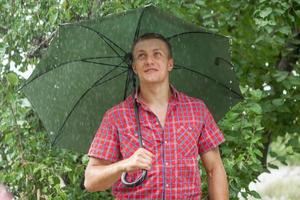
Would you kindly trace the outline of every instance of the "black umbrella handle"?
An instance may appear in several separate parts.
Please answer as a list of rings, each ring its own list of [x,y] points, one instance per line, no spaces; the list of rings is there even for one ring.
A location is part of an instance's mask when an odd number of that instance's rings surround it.
[[[121,178],[122,183],[127,187],[134,187],[139,185],[144,181],[147,176],[147,170],[143,170],[141,176],[133,182],[128,182],[126,179],[128,174],[126,173],[128,172],[123,172]]]
[[[127,174],[128,176],[127,172],[123,172],[121,178],[122,183],[127,187],[134,187],[139,185],[146,179],[147,175],[147,170],[143,170],[141,176],[133,182],[131,182],[131,183],[126,180]],[[134,103],[134,107],[136,122],[137,122],[138,132],[139,145],[142,149],[143,147],[142,138],[140,124],[138,108],[138,105],[136,101]]]

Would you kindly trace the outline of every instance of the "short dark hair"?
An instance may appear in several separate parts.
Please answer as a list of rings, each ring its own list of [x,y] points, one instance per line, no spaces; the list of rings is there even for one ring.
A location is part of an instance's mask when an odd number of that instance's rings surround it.
[[[167,39],[162,35],[158,33],[146,33],[142,35],[137,38],[134,42],[132,46],[131,51],[131,52],[133,56],[133,52],[134,48],[138,42],[149,39],[158,39],[162,41],[166,44],[168,50],[169,56],[169,58],[172,58],[173,57],[172,53],[172,49],[171,45]]]

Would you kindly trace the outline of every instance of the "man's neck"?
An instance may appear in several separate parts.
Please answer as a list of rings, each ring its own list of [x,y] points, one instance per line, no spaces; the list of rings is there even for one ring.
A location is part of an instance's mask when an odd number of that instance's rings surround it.
[[[140,86],[140,90],[139,97],[146,105],[150,106],[154,106],[158,105],[163,106],[168,104],[169,99],[171,95],[171,91],[170,86],[168,81],[167,83],[161,84],[157,84],[145,85],[141,84]]]

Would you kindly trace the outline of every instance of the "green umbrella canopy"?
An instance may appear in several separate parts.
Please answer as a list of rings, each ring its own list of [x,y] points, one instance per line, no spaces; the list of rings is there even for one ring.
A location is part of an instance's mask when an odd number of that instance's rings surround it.
[[[53,144],[81,152],[87,152],[89,146],[106,110],[124,99],[129,93],[131,84],[129,83],[130,65],[126,61],[126,56],[131,50],[132,43],[137,37],[146,33],[159,33],[166,37],[172,46],[175,67],[171,74],[171,83],[180,91],[201,99],[206,103],[216,120],[220,119],[229,109],[241,99],[239,88],[233,69],[230,63],[229,38],[209,32],[192,24],[188,23],[153,6],[146,7],[108,16],[98,19],[71,24],[65,24],[60,26],[46,53],[22,89],[42,121],[46,129],[53,136]],[[129,91],[124,91],[129,85]]]

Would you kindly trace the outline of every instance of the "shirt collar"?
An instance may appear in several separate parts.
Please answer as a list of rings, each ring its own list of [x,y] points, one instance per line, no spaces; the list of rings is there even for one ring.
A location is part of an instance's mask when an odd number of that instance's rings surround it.
[[[171,94],[172,92],[171,98],[170,96],[169,102],[175,102],[179,101],[179,93],[176,89],[172,84],[170,84]],[[138,102],[139,103],[140,103],[142,102],[138,99],[139,87],[137,87],[134,93],[134,100]]]

